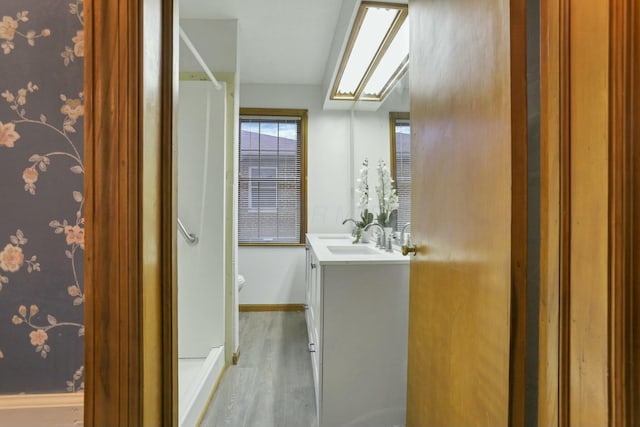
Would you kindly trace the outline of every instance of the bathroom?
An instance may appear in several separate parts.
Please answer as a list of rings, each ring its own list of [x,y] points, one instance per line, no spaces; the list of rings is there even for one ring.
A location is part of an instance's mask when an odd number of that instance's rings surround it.
[[[350,16],[357,9],[355,1],[333,0],[307,5],[301,11],[296,2],[247,2],[241,11],[236,1],[194,2],[180,2],[180,25],[186,37],[181,38],[177,139],[178,198],[177,203],[178,302],[178,352],[186,378],[180,385],[180,416],[183,426],[195,423],[223,366],[240,357],[237,307],[258,306],[288,308],[304,305],[305,245],[259,247],[238,245],[234,193],[237,177],[231,176],[236,160],[239,108],[307,109],[307,148],[306,233],[350,232],[341,222],[355,214],[355,180],[363,160],[390,162],[390,112],[408,112],[407,77],[389,93],[385,102],[366,107],[326,103],[325,81],[338,64],[338,50],[346,38]],[[55,90],[33,76],[33,87],[17,72],[2,90],[7,109],[0,117],[6,131],[0,153],[10,168],[3,169],[8,178],[16,176],[23,182],[17,187],[5,179],[2,189],[6,196],[21,203],[9,217],[3,217],[3,246],[18,247],[28,259],[17,269],[5,262],[1,271],[3,312],[9,316],[0,347],[0,368],[16,374],[1,393],[22,396],[19,404],[5,397],[3,409],[11,412],[14,404],[26,409],[42,406],[42,400],[30,399],[32,392],[62,393],[64,400],[59,416],[77,424],[82,418],[84,322],[83,243],[83,153],[82,64],[83,1],[72,7],[63,2],[54,2],[48,10],[37,9],[37,2],[7,3],[1,13],[36,38],[17,38],[5,56],[13,70],[37,60],[32,56],[41,51],[38,62],[57,65],[65,79],[57,79]],[[35,153],[47,154],[47,148],[25,144],[30,134],[25,123],[7,124],[22,119],[12,116],[10,93],[23,105],[19,97],[23,87],[27,94],[26,115],[34,127],[57,132],[62,147],[48,159],[31,157]],[[280,29],[268,42],[275,46],[286,41],[289,46],[277,62],[260,56],[261,46],[250,46],[266,31],[265,23],[279,22]],[[56,207],[56,212],[24,222],[24,214],[41,203]],[[41,266],[51,279],[49,294],[38,294]],[[31,384],[23,383],[25,369],[42,377]],[[17,353],[27,362],[37,356],[36,362],[16,368]],[[211,70],[222,89],[213,86],[205,68]],[[16,416],[39,416],[36,411],[24,410]],[[237,294],[240,273],[247,285]],[[64,129],[56,129],[61,107]],[[50,378],[48,372],[54,365],[59,373]],[[189,234],[198,239],[195,245],[186,241]],[[291,31],[300,32],[301,36],[291,39]],[[42,134],[38,143],[45,144],[46,134]],[[338,27],[342,35],[333,39]],[[59,198],[69,203],[52,203]],[[26,174],[25,168],[39,172]],[[198,391],[192,393],[191,381]]]
[[[296,65],[269,65],[270,60],[259,54],[264,45],[248,46],[264,29],[265,24],[249,29],[257,17],[273,14],[274,18],[264,19],[278,27],[292,26],[282,9],[287,5],[281,1],[276,9],[263,3],[243,6],[255,10],[239,21],[194,19],[206,15],[214,17],[233,15],[234,8],[231,2],[216,2],[199,11],[197,2],[183,1],[181,11],[181,25],[196,46],[202,46],[201,52],[216,73],[216,67],[225,72],[229,71],[229,63],[215,64],[225,60],[214,54],[223,50],[219,44],[232,44],[235,37],[239,37],[237,54],[240,67],[239,108],[308,109],[306,230],[314,233],[346,231],[350,228],[341,226],[343,220],[355,214],[354,187],[358,172],[364,159],[368,159],[371,165],[371,179],[374,179],[375,165],[378,159],[390,164],[390,149],[389,112],[408,112],[408,90],[406,77],[391,92],[383,103],[375,102],[352,109],[353,102],[325,102],[324,80],[338,64],[327,60],[331,49],[333,30],[318,30],[324,26],[335,28],[343,1],[333,1],[314,6],[309,5],[303,13],[290,14],[303,21],[315,17],[319,22],[301,36],[286,43],[292,44],[290,53],[279,53],[283,63]],[[303,289],[295,283],[303,281],[304,251],[299,247],[257,247],[241,245],[238,250],[238,264],[248,283],[260,283],[259,287],[247,285],[240,299],[240,304],[294,304],[303,302]],[[292,29],[287,27],[268,41],[273,44],[285,37]],[[324,54],[302,55],[296,53],[303,49]],[[224,25],[226,33],[211,33]]]
[[[216,74],[231,73],[218,79],[226,85],[226,111],[236,111],[241,107],[304,108],[308,110],[309,118],[308,146],[307,231],[319,233],[347,232],[348,228],[340,225],[343,219],[354,215],[353,209],[355,198],[353,191],[358,170],[363,159],[367,157],[372,164],[378,159],[390,162],[389,112],[408,110],[406,86],[399,86],[390,96],[385,104],[374,111],[326,108],[323,74],[327,60],[323,60],[319,80],[312,81],[297,77],[303,73],[296,69],[296,75],[269,82],[258,77],[243,84],[240,55],[243,51],[241,39],[243,21],[219,22],[224,27],[220,39],[207,39],[218,28],[209,21],[205,28],[198,28],[204,13],[196,11],[190,18],[186,10],[182,26]],[[302,247],[281,247],[259,248],[244,245],[237,248],[230,236],[236,236],[232,223],[231,234],[225,225],[223,232],[225,273],[223,279],[227,284],[227,289],[238,289],[235,285],[239,271],[247,280],[247,284],[231,305],[227,303],[228,294],[224,294],[224,328],[238,328],[233,305],[298,305],[304,303],[304,251]],[[222,40],[226,46],[238,46],[230,56],[207,54],[208,48],[212,50],[216,40]],[[237,338],[230,345],[225,341],[225,352],[238,356]],[[235,122],[233,115],[227,115],[227,136],[232,135]],[[232,65],[214,66],[216,58],[225,58]],[[233,202],[233,191],[221,191],[225,200]],[[228,148],[222,154],[229,165],[229,154],[235,151]],[[201,221],[193,228],[187,229],[201,234]],[[332,10],[334,20],[341,15],[337,6]],[[272,268],[278,262],[294,268]],[[224,188],[228,189],[233,177],[227,176]],[[327,2],[323,7],[322,12],[331,12]],[[227,203],[222,205],[226,213],[232,204]],[[224,335],[231,336],[237,334],[236,330]],[[267,70],[252,68],[261,73]],[[200,73],[188,69],[186,73]],[[302,49],[293,45],[292,50]],[[328,53],[332,46],[325,46]]]
[[[302,9],[293,2],[246,2],[241,6],[231,1],[207,3],[183,0],[180,5],[181,48],[180,55],[180,85],[199,87],[190,96],[218,91],[206,76],[202,62],[230,95],[226,110],[227,118],[236,117],[226,128],[227,135],[237,135],[240,109],[287,109],[306,110],[306,177],[304,232],[310,233],[349,233],[350,225],[341,225],[345,219],[357,215],[355,185],[364,159],[370,161],[371,209],[376,210],[375,192],[376,168],[379,159],[391,166],[391,113],[407,113],[409,108],[408,74],[389,91],[383,102],[353,102],[328,100],[327,85],[339,65],[339,52],[347,38],[351,19],[357,11],[359,2],[335,0],[307,5]],[[236,243],[237,233],[227,233],[227,239],[235,239],[225,253],[226,267],[232,277],[242,276],[246,283],[236,297],[240,311],[263,310],[299,310],[305,305],[305,259],[304,234],[293,244],[274,244],[270,239],[263,245]],[[233,324],[233,341],[224,343],[232,361],[243,361],[242,348],[238,346],[239,327],[237,313],[227,311],[224,322]],[[192,191],[195,181],[184,184],[184,179],[179,185],[178,213],[187,229],[198,235],[198,220],[185,218],[190,214],[179,199],[183,191]],[[219,151],[219,159],[238,151],[237,141],[227,139],[226,151]],[[178,146],[199,130],[191,121],[183,138],[179,129]],[[264,55],[264,51],[284,43],[286,49],[276,48],[278,61]],[[190,249],[179,235],[179,267],[181,261],[180,248]],[[223,176],[219,175],[219,189],[224,187]],[[193,311],[188,304],[178,312]],[[293,32],[300,35],[294,39],[288,36]],[[182,121],[179,106],[178,123]],[[211,123],[210,129],[221,128]],[[190,122],[194,115],[186,113]],[[243,224],[240,214],[239,228]]]

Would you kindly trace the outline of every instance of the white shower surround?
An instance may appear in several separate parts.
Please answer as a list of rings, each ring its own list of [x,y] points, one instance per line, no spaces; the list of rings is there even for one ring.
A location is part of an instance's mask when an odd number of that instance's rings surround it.
[[[222,83],[222,90],[217,90],[209,81],[181,81],[179,88],[178,117],[178,216],[190,232],[196,234],[199,239],[197,245],[189,245],[182,236],[178,235],[178,351],[179,361],[180,391],[179,414],[181,426],[193,425],[203,411],[214,384],[224,366],[225,322],[225,287],[224,214],[226,122],[226,84]],[[185,380],[189,367],[198,373]]]

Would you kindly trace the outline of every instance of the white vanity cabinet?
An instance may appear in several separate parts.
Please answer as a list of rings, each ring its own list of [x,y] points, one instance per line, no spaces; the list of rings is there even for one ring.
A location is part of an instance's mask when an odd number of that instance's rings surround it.
[[[317,235],[308,235],[306,278],[307,300],[306,313],[316,398],[319,427],[389,427],[405,425],[409,276],[408,259],[398,254],[374,254],[360,255],[332,253],[327,249],[339,245],[351,245],[347,238],[341,243],[327,239],[319,239]]]
[[[306,302],[305,306],[307,327],[308,331],[308,345],[311,358],[313,376],[315,389],[316,405],[317,415],[319,415],[319,410],[320,404],[319,400],[321,387],[321,377],[319,372],[321,364],[321,357],[322,353],[321,346],[320,335],[322,320],[321,294],[320,290],[321,274],[317,258],[309,246],[306,247]]]

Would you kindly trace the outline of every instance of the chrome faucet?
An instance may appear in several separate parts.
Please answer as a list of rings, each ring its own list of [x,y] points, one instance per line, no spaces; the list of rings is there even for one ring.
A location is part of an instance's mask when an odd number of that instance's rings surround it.
[[[357,226],[357,224],[355,220],[351,218],[349,218],[345,219],[342,223],[342,225],[344,225],[348,222],[351,222],[355,225],[353,226]]]
[[[358,226],[356,221],[355,220],[351,218],[346,218],[342,223],[342,225],[344,225],[349,222],[353,223],[353,226],[351,234],[353,236],[355,236],[357,231]]]
[[[372,227],[375,226],[379,228],[380,232],[378,236],[376,247],[379,248],[384,249],[385,247],[385,234],[384,229],[380,224],[376,223],[370,223],[364,227],[364,230],[367,231]]]
[[[404,224],[401,230],[400,240],[400,244],[401,246],[405,244],[405,233],[407,228],[411,226],[411,223],[409,222],[405,224]]]

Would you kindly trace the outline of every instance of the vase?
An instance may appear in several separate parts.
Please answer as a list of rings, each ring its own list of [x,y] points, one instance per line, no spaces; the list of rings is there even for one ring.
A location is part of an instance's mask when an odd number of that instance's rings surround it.
[[[357,227],[354,231],[353,235],[355,238],[352,243],[356,244],[361,243],[368,243],[369,241],[370,231],[366,230],[362,227]]]
[[[370,230],[366,230],[363,228],[359,230],[361,234],[360,237],[360,242],[363,243],[369,243],[370,239]]]

